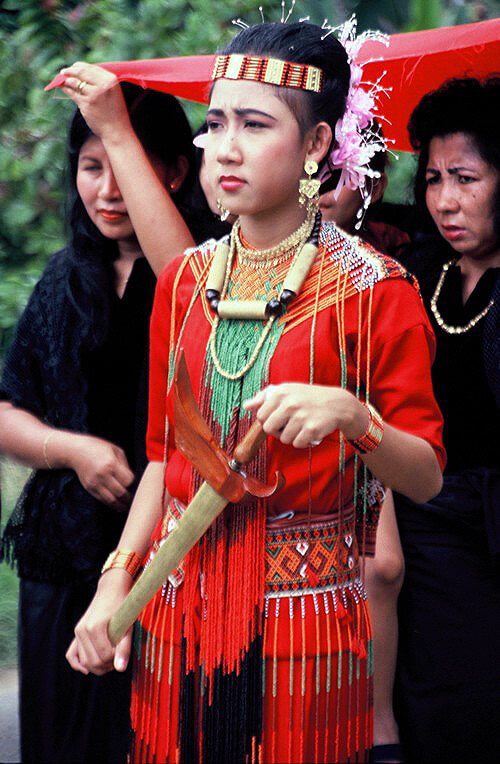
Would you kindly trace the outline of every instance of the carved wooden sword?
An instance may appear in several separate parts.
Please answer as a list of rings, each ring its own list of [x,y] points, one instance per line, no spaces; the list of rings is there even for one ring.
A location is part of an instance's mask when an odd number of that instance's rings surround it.
[[[284,485],[282,474],[276,472],[274,485],[266,485],[255,478],[246,475],[243,466],[253,459],[266,437],[260,422],[255,421],[230,458],[220,447],[201,415],[192,391],[184,355],[181,353],[176,367],[174,381],[174,413],[176,446],[198,471],[205,480],[174,527],[110,620],[108,634],[111,642],[116,646],[153,596],[222,511],[228,503],[240,502],[246,495],[262,498],[269,497]]]

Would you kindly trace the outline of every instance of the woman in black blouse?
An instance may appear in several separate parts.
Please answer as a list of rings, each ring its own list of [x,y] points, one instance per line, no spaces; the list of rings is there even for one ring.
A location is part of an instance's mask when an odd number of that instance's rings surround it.
[[[400,732],[409,762],[481,762],[493,759],[500,746],[499,646],[500,642],[500,415],[500,136],[500,78],[491,78],[483,84],[473,79],[454,80],[424,97],[412,115],[409,126],[412,143],[419,153],[415,198],[428,228],[416,245],[411,262],[405,263],[417,276],[437,337],[437,357],[432,371],[436,397],[444,415],[444,440],[448,456],[443,490],[432,502],[418,507],[397,496],[398,521],[405,556],[406,576],[400,600],[400,631],[397,688]]]
[[[120,536],[134,489],[145,466],[145,445],[148,332],[156,275],[167,261],[194,242],[179,209],[184,212],[190,181],[195,174],[191,130],[182,109],[175,98],[127,84],[112,84],[96,121],[113,120],[114,127],[108,134],[119,139],[121,155],[131,168],[128,174],[118,167],[107,144],[90,129],[79,110],[73,117],[69,134],[70,198],[70,240],[66,249],[51,258],[22,316],[4,367],[0,390],[0,451],[35,468],[2,538],[2,555],[16,564],[21,579],[19,631],[21,746],[23,762],[56,762],[125,761],[129,734],[130,675],[115,673],[104,678],[72,672],[64,657],[75,626],[93,595],[101,567]],[[147,205],[152,220],[163,221],[162,252],[151,246],[147,225],[135,225],[137,210],[126,191],[132,185],[145,187],[140,203]],[[152,163],[151,173],[134,171],[136,152],[146,152]],[[92,66],[96,76],[106,77],[110,74]]]

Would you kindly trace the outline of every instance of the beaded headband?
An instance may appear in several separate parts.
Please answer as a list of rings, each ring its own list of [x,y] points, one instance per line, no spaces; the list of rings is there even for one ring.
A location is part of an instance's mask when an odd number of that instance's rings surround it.
[[[212,81],[223,78],[234,80],[247,80],[276,85],[283,87],[290,87],[319,93],[322,87],[323,73],[321,69],[310,65],[293,62],[289,62],[278,59],[253,55],[235,54],[219,55],[216,58],[212,75]]]

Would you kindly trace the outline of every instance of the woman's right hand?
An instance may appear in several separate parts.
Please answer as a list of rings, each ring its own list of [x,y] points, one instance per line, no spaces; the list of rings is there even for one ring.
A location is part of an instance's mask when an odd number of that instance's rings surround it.
[[[87,610],[75,627],[75,636],[66,653],[66,657],[72,668],[84,674],[92,673],[98,675],[102,675],[114,669],[124,671],[127,667],[131,651],[132,627],[117,645],[113,646],[108,637],[108,625],[112,614],[126,597],[133,584],[132,577],[124,570],[115,568],[107,571],[100,578],[96,593]]]
[[[128,509],[132,498],[128,488],[133,481],[134,475],[130,468],[124,451],[119,447],[103,439],[89,435],[77,435],[73,438],[69,453],[68,464],[76,473],[83,487],[95,498],[119,511],[124,511]]]
[[[61,88],[63,92],[71,98],[79,109],[92,132],[103,140],[114,137],[118,142],[120,130],[131,129],[127,108],[122,93],[117,76],[100,66],[83,62],[75,62],[72,66],[61,69],[61,74],[65,76],[65,81]]]

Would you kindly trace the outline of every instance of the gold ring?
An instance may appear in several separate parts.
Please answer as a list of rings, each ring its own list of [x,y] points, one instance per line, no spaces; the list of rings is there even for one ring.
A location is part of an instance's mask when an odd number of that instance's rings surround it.
[[[87,84],[85,81],[81,80],[78,85],[77,87],[77,91],[83,95],[84,89]]]

